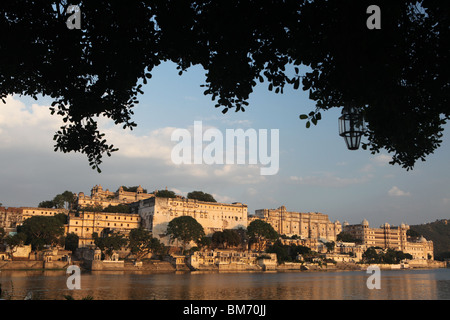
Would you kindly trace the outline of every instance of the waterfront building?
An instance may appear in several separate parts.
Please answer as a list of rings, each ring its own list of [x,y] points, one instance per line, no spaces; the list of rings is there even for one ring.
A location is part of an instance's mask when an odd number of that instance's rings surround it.
[[[255,211],[255,216],[269,223],[280,235],[292,236],[296,235],[303,239],[320,239],[327,242],[336,241],[336,236],[342,231],[342,227],[339,221],[331,222],[329,219],[328,215],[317,212],[293,212],[287,211],[285,206],[282,206],[277,209],[260,209]]]
[[[23,207],[22,210],[22,217],[23,221],[34,216],[53,216],[59,214],[67,214],[69,210],[65,209],[45,208],[27,207]]]
[[[417,240],[408,239],[407,232],[410,226],[402,223],[400,226],[390,226],[387,222],[378,228],[371,228],[368,221],[364,219],[361,224],[351,225],[344,223],[343,231],[350,234],[357,239],[361,240],[361,244],[367,247],[379,247],[383,249],[387,249],[389,248],[411,254],[414,259],[434,259],[433,248],[433,241],[428,241],[423,237]]]
[[[79,238],[79,247],[85,247],[94,244],[92,233],[96,232],[99,236],[103,236],[108,233],[115,232],[123,234],[127,236],[131,230],[139,227],[141,219],[137,214],[118,213],[96,212],[86,212],[82,213],[69,213],[68,224],[66,228],[66,234],[75,233]]]
[[[207,236],[211,236],[214,232],[226,229],[233,229],[242,228],[246,229],[247,225],[247,205],[236,202],[231,204],[214,202],[208,202],[190,199],[180,198],[167,198],[154,197],[136,202],[130,205],[133,213],[137,213],[141,217],[143,226],[147,229],[152,232],[153,236],[160,239],[165,245],[169,244],[169,238],[165,236],[168,223],[174,218],[182,216],[190,216],[197,220],[202,226]]]
[[[22,224],[27,219],[36,216],[53,216],[60,213],[67,214],[69,210],[63,209],[48,208],[30,207],[12,207],[6,208],[4,207],[0,207],[0,227],[5,229],[8,232],[14,232],[18,226]]]
[[[80,209],[86,207],[93,207],[100,206],[103,208],[110,206],[108,205],[115,206],[122,204],[127,204],[141,200],[150,198],[155,196],[151,193],[144,193],[144,190],[140,185],[135,192],[125,191],[121,185],[116,192],[109,191],[109,189],[103,190],[103,187],[100,185],[95,185],[91,190],[91,194],[89,197],[82,192],[78,193],[75,204],[76,208]]]
[[[13,232],[15,231],[17,226],[21,224],[23,220],[22,217],[22,208],[10,207],[8,208],[4,207],[0,207],[0,228],[2,228],[7,232]]]
[[[277,261],[277,255],[274,253],[259,253],[242,251],[226,250],[211,250],[207,251],[197,251],[190,255],[188,259],[188,262],[190,266],[197,270],[230,270],[234,271],[245,270],[265,270],[276,269]]]

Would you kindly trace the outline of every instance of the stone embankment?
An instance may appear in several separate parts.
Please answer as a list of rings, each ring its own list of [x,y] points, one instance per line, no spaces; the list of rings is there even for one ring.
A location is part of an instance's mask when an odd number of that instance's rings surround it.
[[[229,272],[275,271],[328,271],[357,270],[367,270],[368,267],[375,265],[384,270],[416,269],[425,268],[443,268],[447,267],[446,262],[435,261],[411,262],[408,264],[360,264],[344,262],[334,263],[296,263],[292,262],[275,265],[235,263],[230,263],[199,265],[195,268],[187,264],[178,264],[170,261],[152,260],[141,261],[143,262],[96,260],[85,260],[83,261],[72,261],[70,264],[76,264],[86,270],[95,271],[140,271],[160,273],[182,271],[206,271]],[[69,265],[69,263],[64,261],[32,261],[23,260],[19,261],[0,261],[0,270],[65,270]]]
[[[157,260],[153,261],[137,262],[139,263],[124,261],[123,260],[117,261],[111,261],[104,260],[100,261],[90,261],[82,265],[87,269],[93,271],[135,271],[158,272],[174,272],[178,269],[172,264],[170,262]]]
[[[54,261],[50,262],[42,261],[37,261],[33,260],[29,261],[21,260],[23,261],[0,261],[0,270],[38,270],[42,269],[49,270],[61,270],[66,269],[69,265],[69,263],[64,261]]]

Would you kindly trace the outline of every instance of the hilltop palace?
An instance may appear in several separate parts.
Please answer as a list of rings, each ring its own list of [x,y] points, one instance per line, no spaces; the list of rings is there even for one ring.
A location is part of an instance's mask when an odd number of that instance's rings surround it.
[[[168,223],[174,218],[182,216],[190,216],[196,219],[203,227],[207,236],[225,229],[246,229],[249,223],[257,219],[268,222],[283,238],[283,242],[288,244],[292,243],[307,246],[318,252],[323,251],[327,242],[336,242],[336,247],[329,257],[338,261],[350,261],[348,257],[361,258],[362,254],[368,247],[389,248],[411,254],[414,259],[434,259],[433,250],[433,242],[422,238],[418,240],[410,240],[407,236],[408,225],[391,226],[387,223],[378,228],[371,228],[365,218],[360,224],[350,225],[346,222],[330,221],[328,215],[317,212],[300,212],[288,211],[284,205],[276,209],[257,209],[254,215],[249,215],[247,205],[239,202],[231,203],[207,202],[189,199],[179,196],[175,198],[165,198],[155,197],[155,193],[144,193],[144,189],[140,186],[134,192],[126,191],[121,187],[115,192],[104,190],[99,184],[92,188],[90,197],[82,193],[74,194],[74,206],[71,211],[64,209],[34,208],[25,207],[13,208],[0,207],[0,228],[4,228],[7,232],[12,232],[28,218],[34,216],[47,216],[63,213],[68,214],[68,221],[65,227],[66,234],[75,233],[79,238],[79,247],[91,246],[94,242],[92,235],[95,231],[99,235],[114,231],[127,235],[132,230],[142,225],[164,244],[169,245],[169,239],[165,234]],[[124,204],[130,206],[130,213],[121,213],[105,212],[97,209]],[[352,235],[360,243],[337,242],[337,237],[343,231]],[[97,208],[96,212],[92,212],[93,207]]]

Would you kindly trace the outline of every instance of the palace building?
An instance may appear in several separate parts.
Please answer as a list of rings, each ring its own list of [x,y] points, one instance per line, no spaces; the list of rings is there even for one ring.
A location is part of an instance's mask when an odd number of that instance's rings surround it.
[[[285,206],[282,206],[277,209],[260,209],[255,211],[255,217],[265,221],[270,224],[281,235],[291,236],[296,235],[303,239],[320,239],[326,241],[336,241],[336,236],[342,231],[342,227],[339,221],[331,222],[326,214],[315,212],[309,212],[305,213],[301,212],[293,212],[287,211]]]
[[[85,212],[83,213],[69,213],[68,225],[66,228],[66,234],[75,233],[79,238],[79,247],[94,245],[93,234],[95,231],[100,237],[112,232],[128,235],[131,230],[139,227],[141,219],[138,214],[118,213],[96,212]]]
[[[154,197],[131,204],[132,212],[137,214],[141,217],[143,226],[152,232],[153,236],[159,238],[163,243],[168,244],[170,240],[165,235],[168,223],[174,218],[182,216],[190,216],[196,219],[203,227],[206,235],[210,236],[216,231],[222,231],[225,229],[247,228],[247,204],[235,203],[230,204],[213,202],[207,202],[182,198],[166,198]]]
[[[115,192],[109,191],[107,188],[105,191],[101,185],[95,185],[91,190],[91,194],[89,197],[82,192],[79,193],[76,200],[76,208],[93,207],[100,206],[103,208],[110,206],[108,205],[115,206],[122,204],[127,204],[138,201],[154,197],[154,194],[144,193],[144,189],[140,186],[136,189],[136,192],[125,191],[122,186]]]
[[[22,224],[25,220],[34,216],[53,216],[60,213],[67,214],[68,210],[64,209],[47,208],[33,207],[11,207],[7,208],[3,207],[0,207],[0,228],[4,228],[8,232],[14,232],[17,227]]]
[[[387,249],[389,248],[411,254],[414,259],[434,259],[433,248],[433,241],[428,241],[422,237],[418,240],[413,241],[408,239],[407,232],[409,230],[409,226],[403,223],[399,226],[390,226],[387,222],[378,228],[373,228],[369,227],[369,222],[365,219],[360,223],[362,224],[351,225],[344,223],[343,231],[362,241],[362,245],[369,247],[379,247],[383,249]]]

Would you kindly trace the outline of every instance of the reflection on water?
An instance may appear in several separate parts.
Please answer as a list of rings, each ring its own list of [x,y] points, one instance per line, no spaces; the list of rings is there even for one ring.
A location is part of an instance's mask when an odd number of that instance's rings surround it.
[[[381,271],[381,289],[369,290],[365,284],[370,275],[363,271],[325,272],[215,273],[166,273],[154,274],[134,272],[91,272],[81,273],[81,290],[68,290],[66,286],[67,274],[63,271],[0,271],[0,280],[3,290],[11,294],[13,299],[22,299],[31,291],[34,299],[64,299],[64,295],[72,295],[76,300],[90,295],[96,300],[207,300],[249,300],[253,299],[264,300],[349,300],[383,299],[396,300],[411,299],[415,300],[430,299],[435,300],[450,299],[450,269],[436,269],[432,270],[413,270]]]

